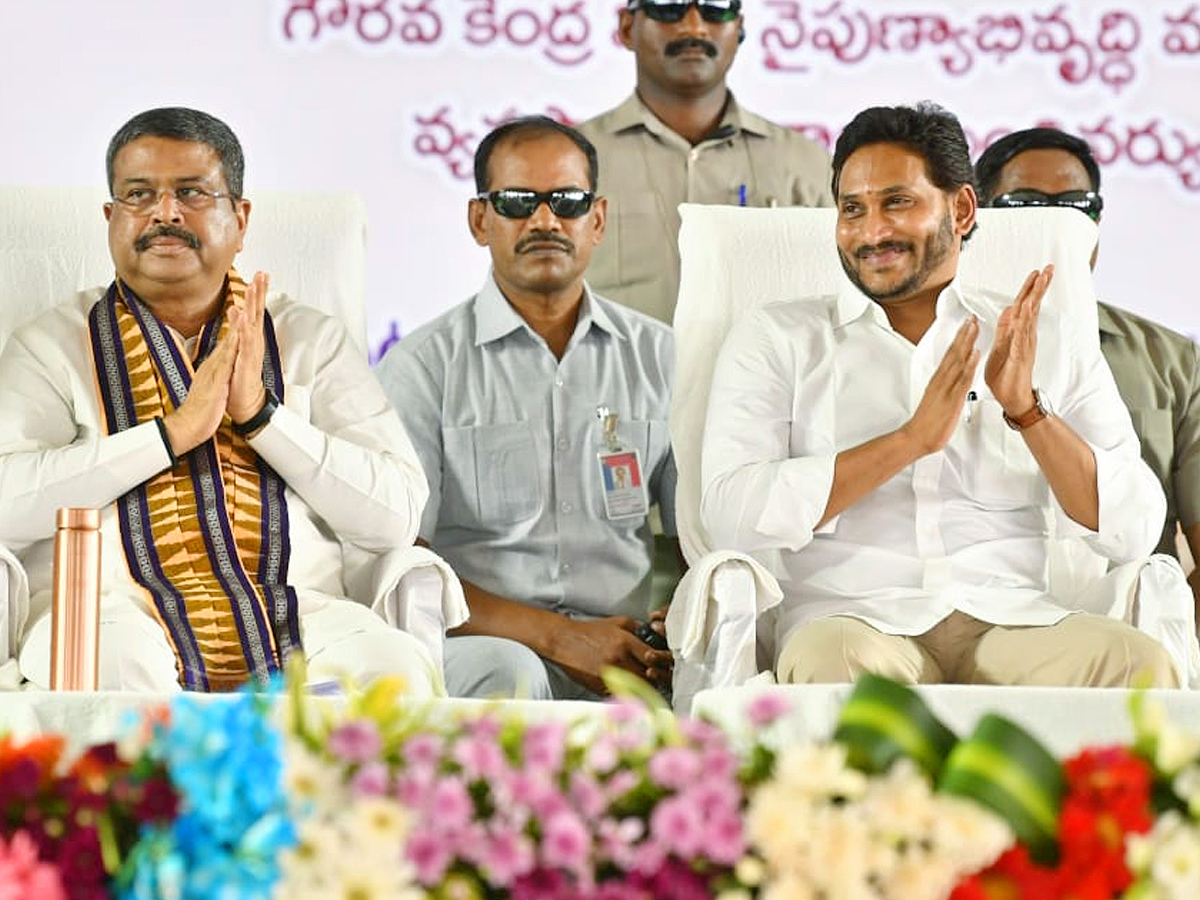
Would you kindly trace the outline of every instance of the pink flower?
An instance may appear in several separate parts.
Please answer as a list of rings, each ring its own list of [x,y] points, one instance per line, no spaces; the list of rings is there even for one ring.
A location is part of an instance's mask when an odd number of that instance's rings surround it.
[[[450,843],[439,833],[431,829],[416,829],[410,837],[405,852],[406,857],[413,865],[417,874],[417,878],[423,885],[434,886],[441,881],[451,860]]]
[[[416,768],[407,771],[400,775],[396,782],[395,797],[404,805],[411,808],[421,808],[425,806],[432,792],[436,777],[434,770],[422,768]]]
[[[703,840],[703,855],[715,863],[733,866],[742,858],[747,847],[741,819],[736,810],[731,810],[728,814],[711,817],[705,822]]]
[[[52,865],[39,860],[37,849],[32,839],[23,831],[17,831],[6,846],[3,837],[0,837],[0,900],[66,900],[66,894],[58,870]]]
[[[520,878],[511,889],[511,900],[564,900],[574,894],[563,873],[553,870],[541,868],[533,871],[530,875]]]
[[[649,760],[648,769],[650,777],[659,784],[670,789],[681,790],[694,782],[701,774],[700,761],[695,751],[686,747],[670,746],[660,750]]]
[[[789,704],[787,700],[781,693],[767,692],[756,696],[747,706],[746,715],[752,725],[760,728],[768,726],[786,714],[789,710]]]
[[[704,842],[703,823],[703,813],[697,804],[690,802],[685,794],[666,798],[658,803],[651,814],[650,821],[650,832],[653,839],[674,854],[686,859],[698,854]]]
[[[630,769],[622,769],[612,774],[605,786],[606,799],[609,804],[633,790],[640,784],[640,777]]]
[[[426,812],[433,817],[439,831],[445,834],[455,834],[466,829],[474,816],[474,805],[465,783],[458,777],[449,776],[439,780],[435,786]]]
[[[494,736],[484,733],[479,733],[462,738],[453,749],[453,757],[461,767],[468,780],[489,780],[499,776],[507,766],[504,754]]]
[[[380,752],[382,744],[377,727],[369,718],[346,723],[333,730],[329,737],[329,749],[337,756],[348,763],[363,763],[376,759]]]
[[[390,774],[387,766],[383,762],[374,761],[364,764],[352,777],[350,785],[352,793],[357,796],[382,796],[387,793],[390,781]]]
[[[562,769],[566,746],[567,728],[562,722],[553,721],[531,725],[527,730],[523,739],[523,752],[526,767],[549,773],[557,773]]]
[[[564,811],[550,817],[544,823],[541,850],[542,859],[547,866],[565,869],[578,875],[585,872],[590,856],[591,844],[589,832],[581,819],[573,813]]]
[[[406,741],[403,746],[403,752],[406,764],[410,767],[423,767],[435,768],[441,759],[442,747],[442,738],[435,733],[423,732],[413,736]]]
[[[611,818],[602,819],[597,826],[597,834],[602,856],[621,869],[628,871],[634,869],[636,862],[636,845],[644,833],[644,824],[639,818],[630,817],[618,821]]]
[[[528,837],[513,829],[494,829],[489,831],[478,854],[478,862],[491,886],[498,887],[509,887],[518,878],[529,874],[534,868],[535,856],[533,843]]]
[[[603,813],[606,806],[606,798],[604,792],[594,777],[584,772],[577,771],[570,774],[570,795],[577,809],[589,820],[597,818]]]

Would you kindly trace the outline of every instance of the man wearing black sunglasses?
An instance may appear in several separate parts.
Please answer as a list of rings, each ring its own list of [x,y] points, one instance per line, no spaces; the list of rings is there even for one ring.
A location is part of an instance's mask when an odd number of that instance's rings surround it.
[[[671,330],[663,324],[598,297],[583,280],[592,252],[605,234],[606,200],[597,196],[598,165],[595,150],[578,132],[542,116],[503,124],[480,142],[475,159],[476,195],[468,203],[468,222],[474,239],[491,252],[492,270],[479,294],[393,345],[379,365],[378,375],[411,436],[431,486],[419,536],[454,567],[463,584],[472,618],[446,641],[446,683],[451,695],[583,699],[603,694],[602,668],[615,665],[663,686],[670,682],[671,653],[652,645],[653,634],[638,636],[649,615],[653,537],[648,522],[648,503],[659,503],[666,533],[674,535],[674,467],[665,421],[675,355]]]
[[[578,129],[596,145],[607,174],[605,192],[609,199],[609,239],[598,248],[589,271],[589,283],[609,298],[671,323],[679,284],[678,205],[682,202],[755,206],[831,206],[828,154],[813,141],[739,107],[725,83],[744,33],[741,0],[705,0],[684,3],[655,0],[630,0],[619,14],[618,37],[636,57],[636,91],[619,106],[581,124]]]
[[[1167,515],[1157,552],[1178,555],[1174,536],[1179,523],[1193,558],[1200,558],[1200,349],[1194,341],[1165,327],[1120,308],[1100,302],[1098,312],[1101,349],[1113,373],[1120,395],[1127,405],[1141,443],[1143,457],[1161,482],[1167,499]],[[995,207],[1056,205],[1077,208],[1099,222],[1102,206],[1099,167],[1086,141],[1054,128],[1041,127],[1015,132],[996,141],[983,152],[975,165],[982,203]],[[1189,579],[1200,613],[1200,576],[1195,571]]]

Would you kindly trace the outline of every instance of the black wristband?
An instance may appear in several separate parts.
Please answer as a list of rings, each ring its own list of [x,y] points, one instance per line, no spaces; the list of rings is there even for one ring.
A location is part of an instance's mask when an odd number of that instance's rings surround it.
[[[238,435],[245,438],[250,436],[266,425],[270,420],[278,407],[279,401],[270,389],[266,389],[263,405],[254,416],[242,423],[232,423],[232,429]]]
[[[171,469],[175,467],[179,460],[172,448],[167,430],[164,421],[162,417],[155,417],[154,421],[159,431],[162,442],[169,456]]]

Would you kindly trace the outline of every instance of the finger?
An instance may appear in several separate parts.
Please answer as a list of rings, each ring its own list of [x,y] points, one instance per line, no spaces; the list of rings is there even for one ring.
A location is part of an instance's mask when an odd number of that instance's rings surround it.
[[[974,380],[975,375],[981,356],[980,350],[976,347],[972,351],[966,363],[958,380],[958,384],[965,393],[970,387]]]
[[[266,302],[269,286],[269,275],[265,272],[260,271],[255,273],[253,280],[254,285],[256,289],[256,302],[253,308],[254,316],[254,323],[256,327],[261,327],[263,323]]]

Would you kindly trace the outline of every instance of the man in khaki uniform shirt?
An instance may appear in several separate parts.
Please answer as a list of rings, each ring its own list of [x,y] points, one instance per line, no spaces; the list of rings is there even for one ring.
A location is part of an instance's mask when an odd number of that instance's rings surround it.
[[[815,142],[739,107],[724,81],[744,33],[740,0],[706,0],[687,4],[628,0],[628,7],[620,12],[619,33],[622,43],[636,54],[636,91],[619,106],[578,126],[596,146],[605,176],[601,188],[610,203],[607,239],[597,248],[588,271],[588,281],[598,293],[669,323],[672,319],[679,285],[678,206],[682,202],[758,206],[831,206],[829,154]],[[682,6],[683,18],[670,21]]]
[[[1120,308],[1100,302],[1098,312],[1101,349],[1132,419],[1142,447],[1142,456],[1162,484],[1167,501],[1167,514],[1157,551],[1177,556],[1174,534],[1179,523],[1194,559],[1200,557],[1200,346],[1181,334]],[[1072,205],[1099,221],[1102,206],[1099,168],[1086,141],[1053,128],[1036,128],[1012,133],[989,146],[975,163],[981,201],[989,206]],[[1200,615],[1200,575],[1195,570],[1189,578]]]

